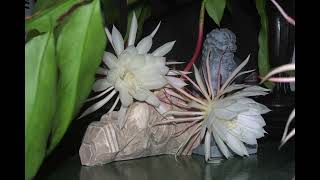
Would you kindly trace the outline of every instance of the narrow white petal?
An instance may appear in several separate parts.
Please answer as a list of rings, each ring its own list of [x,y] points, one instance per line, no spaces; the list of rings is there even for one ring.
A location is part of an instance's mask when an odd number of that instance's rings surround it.
[[[170,81],[172,85],[173,84],[176,86],[174,87],[182,88],[187,85],[184,81],[183,79],[174,77],[166,76],[166,79]]]
[[[99,66],[96,72],[96,74],[105,75],[109,74],[108,73],[108,70],[100,67]]]
[[[115,101],[113,105],[109,110],[107,113],[108,114],[114,111],[114,110],[120,99],[119,96],[118,96]]]
[[[221,93],[222,94],[230,93],[230,92],[245,88],[246,87],[250,86],[249,85],[241,84],[233,84],[229,86],[224,89]]]
[[[96,99],[102,96],[110,91],[114,89],[114,87],[109,87],[109,88],[96,96],[93,97],[86,100],[86,102]]]
[[[233,99],[223,99],[219,100],[216,102],[214,107],[217,108],[228,108],[226,107],[233,105],[234,103],[235,105],[237,101]]]
[[[160,47],[155,50],[152,54],[154,56],[163,56],[167,54],[169,52],[170,52],[174,45],[176,41],[173,41],[166,43]]]
[[[137,31],[138,25],[136,17],[135,12],[133,12],[133,15],[131,23],[129,35],[128,42],[128,46],[134,45],[135,40]]]
[[[216,143],[223,155],[228,159],[230,156],[231,158],[231,154],[229,150],[228,149],[228,148],[222,140],[218,135],[219,134],[216,134],[213,130],[212,133],[214,137]]]
[[[115,53],[116,51],[117,56],[119,56],[124,49],[124,42],[122,37],[120,33],[115,26],[113,26],[112,31],[112,40],[114,47]]]
[[[237,125],[241,128],[245,130],[243,131],[247,131],[253,134],[255,134],[253,135],[257,138],[255,139],[258,139],[262,137],[264,137],[264,133],[266,133],[264,129],[262,128],[263,127],[254,129],[252,128],[248,128],[248,127],[243,125],[243,124],[238,123]]]
[[[263,78],[261,82],[262,83],[270,77],[274,75],[279,73],[288,71],[295,70],[295,64],[286,64],[284,65],[283,65],[279,67],[276,68],[267,74],[266,77]]]
[[[154,94],[150,92],[149,96],[147,97],[146,102],[155,107],[158,107],[160,105],[160,101],[159,100]]]
[[[103,57],[103,61],[108,67],[110,69],[117,67],[117,57],[113,54],[109,52],[105,52]]]
[[[287,134],[289,127],[290,124],[295,117],[295,108],[291,113],[287,121],[283,135],[281,141],[285,141],[284,140]]]
[[[254,145],[258,144],[257,143],[257,139],[256,141],[257,138],[255,134],[250,131],[248,131],[244,128],[237,126],[234,128],[230,129],[230,131],[229,132],[234,136],[239,138],[239,140],[247,144]]]
[[[250,55],[248,55],[248,57],[234,70],[229,77],[225,82],[220,90],[222,91],[231,83],[234,78],[239,72],[248,62],[250,58]]]
[[[97,92],[105,90],[113,85],[105,79],[100,79],[96,81],[95,82],[92,89],[93,89],[93,91]]]
[[[193,64],[195,77],[197,83],[200,88],[202,93],[206,98],[206,99],[210,99],[210,97],[209,97],[207,89],[206,89],[202,79],[198,70],[196,66],[194,65]]]
[[[211,133],[207,132],[205,135],[204,147],[205,155],[205,161],[209,161],[211,156],[210,147],[211,149]]]
[[[166,62],[166,65],[174,65],[181,64],[185,64],[187,62],[179,62],[175,61],[173,62],[169,61],[171,62]],[[181,72],[183,72],[182,70]]]
[[[231,111],[239,113],[242,112],[246,111],[250,108],[249,107],[240,103],[234,103],[226,107],[226,109]]]
[[[198,109],[203,110],[205,110],[206,112],[207,108],[207,107],[204,106],[195,101],[191,101],[188,105],[189,107]]]
[[[118,124],[120,129],[121,129],[123,128],[126,121],[126,117],[127,107],[121,106],[119,111],[118,112]]]
[[[228,110],[224,108],[218,108],[214,110],[214,114],[218,119],[223,120],[233,120],[236,116],[237,118],[238,113],[231,111]]]
[[[239,114],[238,117],[238,119],[246,119],[248,121],[257,121],[255,122],[259,123],[260,127],[262,127],[266,125],[266,124],[262,116],[260,115],[253,116],[249,116],[241,114]]]
[[[165,93],[169,94],[169,95],[180,99],[185,100],[185,98],[180,95],[172,90],[168,88],[166,88],[165,91]]]
[[[240,91],[238,92],[233,94],[232,97],[233,98],[245,97],[256,96],[263,96],[268,94],[268,92],[260,91]]]
[[[281,143],[280,147],[284,145],[287,141],[295,135],[295,128],[292,130],[291,131],[286,137],[285,135],[285,137],[282,141],[281,139]]]
[[[122,89],[119,89],[119,94],[122,105],[123,106],[128,107],[133,101],[133,97],[129,94],[127,89],[123,88],[120,88]]]
[[[116,93],[117,92],[113,90],[110,94],[100,101],[96,103],[87,109],[78,119],[79,119],[95,111],[100,108],[110,100]]]
[[[270,89],[264,88],[263,87],[254,85],[255,86],[249,86],[242,90],[243,91],[261,91],[270,92]]]
[[[163,78],[157,78],[156,80],[148,79],[148,81],[145,77],[142,83],[144,88],[149,89],[147,90],[151,90],[158,89],[163,87],[167,84],[167,80]]]
[[[242,142],[238,139],[230,134],[227,135],[227,140],[226,142],[228,146],[229,147],[230,147],[233,152],[241,156],[248,155],[247,149],[246,148]]]
[[[109,28],[105,28],[105,31],[108,39],[111,45],[112,45],[113,47],[112,36],[109,30],[107,29]]]
[[[150,35],[152,38],[154,37],[160,26],[161,22],[162,21],[160,21],[156,28],[154,30]]]
[[[269,108],[262,104],[258,103],[251,103],[247,104],[248,107],[257,111],[261,114],[265,114],[271,111]]]
[[[246,116],[243,116],[239,115],[237,119],[237,123],[242,124],[244,126],[249,127],[247,128],[257,129],[261,128],[261,125],[260,124],[256,119],[252,118],[246,118]]]
[[[147,90],[141,89],[143,88],[138,88],[133,95],[134,98],[139,101],[145,101],[147,99],[148,95],[148,94]]]
[[[131,71],[138,70],[136,71],[141,71],[145,64],[145,59],[144,55],[137,55],[133,56],[129,59],[131,59],[129,63],[128,62],[128,67]]]
[[[137,44],[136,49],[137,49],[139,54],[144,54],[149,53],[147,52],[151,49],[152,43],[152,36],[148,35],[150,36],[147,36],[144,38]]]

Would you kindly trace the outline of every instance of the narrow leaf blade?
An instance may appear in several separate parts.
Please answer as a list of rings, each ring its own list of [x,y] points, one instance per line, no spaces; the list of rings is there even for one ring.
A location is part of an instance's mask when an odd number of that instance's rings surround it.
[[[55,119],[55,123],[52,130],[52,137],[49,152],[51,152],[61,139],[65,133],[72,120],[74,119],[80,108],[90,92],[95,78],[95,73],[102,59],[106,42],[106,36],[104,30],[100,9],[100,0],[94,0],[89,4],[79,7],[69,18],[62,29],[57,42],[57,52],[58,62],[60,69],[60,78],[58,84],[58,104]]]
[[[26,54],[25,55],[26,60],[25,73],[26,74],[25,79],[25,175],[26,179],[32,179],[36,174],[46,154],[46,150],[47,142],[51,127],[56,105],[56,89],[57,73],[55,57],[55,50],[53,34],[49,32],[34,38],[26,44],[25,49]]]

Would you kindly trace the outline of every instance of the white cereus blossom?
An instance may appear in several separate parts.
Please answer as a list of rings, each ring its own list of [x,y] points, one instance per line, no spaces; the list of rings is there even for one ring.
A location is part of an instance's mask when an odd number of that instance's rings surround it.
[[[100,68],[98,69],[97,74],[106,75],[106,78],[98,79],[93,86],[93,91],[102,93],[88,100],[92,100],[100,97],[108,93],[110,93],[100,101],[87,109],[80,117],[82,117],[100,108],[119,92],[118,96],[115,101],[109,112],[112,112],[120,99],[121,105],[120,109],[118,112],[118,120],[121,128],[125,122],[125,117],[127,109],[135,100],[147,102],[148,104],[152,105],[158,109],[161,109],[159,100],[152,90],[158,90],[168,85],[167,79],[169,79],[174,82],[177,86],[181,87],[185,85],[184,81],[178,78],[174,77],[178,75],[177,71],[173,71],[169,70],[168,64],[175,64],[180,62],[166,62],[166,58],[164,57],[172,48],[175,42],[175,41],[166,43],[151,53],[148,53],[152,45],[152,39],[159,28],[160,22],[152,33],[141,40],[136,46],[134,45],[138,26],[135,14],[133,15],[127,43],[128,45],[125,49],[124,41],[119,31],[113,26],[111,34],[107,28],[105,28],[107,37],[114,50],[116,55],[109,52],[104,52],[103,61],[106,65],[108,69]]]
[[[183,75],[200,93],[199,95],[191,94],[182,88],[176,86],[172,83],[176,90],[189,100],[187,101],[189,108],[183,112],[168,112],[167,114],[173,115],[176,118],[163,121],[162,124],[167,123],[176,123],[193,122],[193,132],[185,143],[180,146],[180,150],[189,143],[200,142],[196,138],[204,139],[205,158],[206,162],[210,160],[210,154],[211,138],[213,138],[223,155],[228,158],[232,155],[231,151],[240,156],[248,156],[248,152],[245,144],[252,145],[257,145],[257,139],[263,137],[266,132],[263,128],[266,124],[262,116],[260,115],[270,111],[267,107],[248,97],[264,95],[268,94],[269,90],[256,85],[234,84],[234,80],[239,76],[253,71],[246,71],[239,73],[249,60],[250,55],[243,63],[239,65],[222,86],[217,88],[218,90],[216,94],[214,94],[211,83],[210,69],[208,59],[206,60],[207,68],[202,70],[201,74],[194,65],[194,73],[196,82],[192,81],[188,76]],[[204,73],[204,77],[200,75]]]

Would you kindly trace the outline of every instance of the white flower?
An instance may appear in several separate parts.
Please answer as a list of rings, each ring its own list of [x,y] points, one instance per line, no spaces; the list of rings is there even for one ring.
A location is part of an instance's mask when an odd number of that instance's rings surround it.
[[[113,26],[111,35],[107,27],[105,30],[110,43],[115,51],[116,55],[105,51],[103,62],[107,65],[108,69],[99,68],[97,72],[99,74],[106,75],[106,78],[100,79],[95,82],[92,89],[96,92],[102,91],[102,93],[95,97],[88,100],[96,99],[109,92],[111,93],[103,99],[86,110],[80,117],[80,118],[98,109],[108,102],[119,91],[119,95],[109,112],[113,111],[117,103],[121,100],[121,107],[118,113],[118,117],[120,128],[124,125],[126,111],[128,106],[132,104],[134,100],[144,101],[152,105],[157,108],[159,108],[160,102],[158,98],[153,94],[152,90],[157,90],[162,88],[167,85],[167,81],[166,76],[175,82],[177,86],[182,86],[186,85],[183,81],[175,77],[169,76],[169,69],[167,66],[165,55],[171,50],[175,42],[175,41],[166,43],[151,53],[148,53],[152,45],[152,39],[156,33],[160,25],[160,22],[152,33],[141,40],[136,46],[134,45],[137,29],[137,20],[135,14],[133,14],[128,41],[128,47],[124,49],[124,41],[119,31]]]
[[[232,155],[229,150],[230,149],[235,153],[241,156],[248,156],[248,153],[245,144],[253,145],[257,144],[257,139],[263,137],[265,132],[263,128],[266,124],[262,116],[260,115],[270,111],[267,107],[247,97],[253,96],[266,95],[269,90],[258,86],[239,84],[231,84],[236,77],[243,74],[248,73],[253,71],[247,71],[242,73],[238,73],[245,65],[248,61],[249,57],[233,72],[222,87],[218,87],[218,91],[217,94],[213,94],[211,82],[210,69],[207,56],[207,68],[203,74],[207,74],[203,80],[198,70],[194,65],[194,70],[196,83],[186,76],[185,76],[195,87],[202,95],[205,98],[199,98],[172,84],[179,92],[190,99],[189,106],[192,109],[184,112],[174,112],[169,114],[176,116],[175,120],[167,120],[167,122],[180,123],[194,121],[194,130],[190,137],[185,143],[181,145],[181,148],[188,143],[194,143],[192,142],[187,142],[193,137],[200,138],[205,140],[205,159],[206,161],[210,160],[210,146],[212,136],[225,157],[228,158]],[[183,115],[183,117],[177,118],[177,117]],[[161,123],[166,123],[165,121]]]

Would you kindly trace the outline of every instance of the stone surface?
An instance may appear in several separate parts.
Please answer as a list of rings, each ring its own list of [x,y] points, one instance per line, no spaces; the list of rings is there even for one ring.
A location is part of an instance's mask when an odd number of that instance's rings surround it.
[[[132,104],[128,110],[126,118],[127,118],[126,122],[123,128],[119,129],[116,119],[117,115],[117,112],[112,112],[111,114],[107,114],[102,117],[100,121],[91,123],[88,127],[81,146],[79,152],[82,166],[83,165],[89,166],[100,165],[114,161],[126,160],[163,154],[175,154],[180,146],[188,137],[193,128],[191,128],[184,133],[178,136],[175,134],[188,125],[188,123],[159,125],[155,126],[155,123],[162,121],[164,118],[151,106],[145,103],[137,103]],[[182,151],[182,155],[190,154],[197,144],[196,142],[193,147],[189,147]]]

